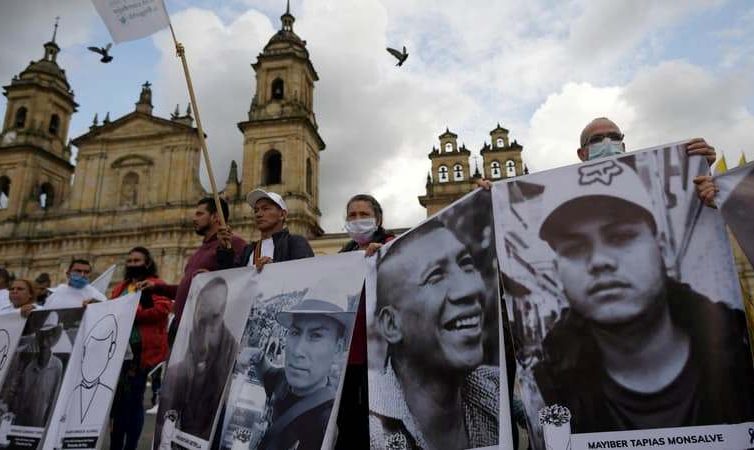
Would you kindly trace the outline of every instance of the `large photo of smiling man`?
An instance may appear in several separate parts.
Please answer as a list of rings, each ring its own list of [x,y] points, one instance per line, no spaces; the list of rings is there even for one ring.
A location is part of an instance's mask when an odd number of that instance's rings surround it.
[[[558,169],[494,188],[496,217],[506,229],[503,241],[510,243],[517,237],[524,245],[511,246],[505,258],[500,259],[507,299],[512,303],[512,328],[519,331],[519,376],[535,383],[537,392],[524,398],[531,417],[555,404],[568,409],[572,434],[612,432],[613,440],[640,435],[618,433],[631,430],[674,429],[672,437],[659,431],[643,434],[643,438],[655,438],[653,445],[683,436],[678,427],[699,427],[685,443],[710,443],[694,433],[717,433],[731,428],[705,428],[720,424],[744,424],[754,420],[754,378],[740,293],[717,272],[733,272],[732,259],[718,257],[717,244],[728,245],[721,224],[703,215],[717,213],[697,202],[690,184],[698,169],[693,160],[675,159],[673,147]],[[706,264],[716,269],[699,278],[686,262],[706,259]],[[534,311],[535,320],[522,323],[524,311]],[[728,441],[718,448],[740,448]]]
[[[367,306],[371,338],[369,342],[370,371],[369,376],[370,439],[372,449],[465,449],[498,446],[501,372],[499,368],[498,317],[497,276],[494,264],[494,243],[490,213],[489,192],[477,192],[460,200],[445,211],[419,225],[383,248],[376,263],[376,271],[367,282]]]

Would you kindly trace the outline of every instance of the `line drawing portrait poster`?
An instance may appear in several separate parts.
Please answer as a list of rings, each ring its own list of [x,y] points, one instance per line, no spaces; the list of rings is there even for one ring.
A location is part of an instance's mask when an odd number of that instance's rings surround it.
[[[533,174],[492,185],[498,259],[518,365],[517,380],[526,410],[532,445],[534,449],[641,448],[749,448],[749,430],[754,419],[754,401],[752,365],[739,287],[721,215],[699,203],[692,179],[709,171],[702,157],[687,158],[683,142]]]
[[[153,448],[164,450],[172,448],[205,449],[209,447],[223,401],[226,384],[232,371],[250,308],[255,284],[254,271],[248,268],[233,269],[199,274],[193,279],[186,305],[167,366],[157,414]]]
[[[422,449],[512,448],[507,378],[504,364],[499,286],[491,208],[491,192],[478,190],[468,194],[380,249],[376,259],[371,258],[366,283],[369,383],[369,422],[371,448]],[[453,421],[444,421],[435,414],[440,410]]]
[[[1,387],[9,369],[20,338],[25,325],[26,319],[16,312],[0,315],[0,385]]]
[[[255,275],[257,282],[252,292],[253,302],[241,343],[241,351],[235,365],[230,385],[221,445],[221,449],[267,450],[295,448],[300,449],[329,448],[333,440],[340,392],[357,308],[364,281],[366,266],[363,252],[351,252],[342,254],[303,259],[267,265],[261,273]]]
[[[35,310],[28,317],[0,393],[5,410],[2,416],[3,422],[0,426],[0,447],[38,449],[41,443],[55,403],[61,389],[61,385],[81,323],[85,308],[79,308]]]
[[[91,304],[86,307],[78,337],[74,344],[67,370],[62,382],[61,392],[56,403],[44,441],[43,450],[50,450],[57,448],[96,449],[99,438],[109,419],[109,411],[118,381],[141,293],[134,293],[112,300]]]

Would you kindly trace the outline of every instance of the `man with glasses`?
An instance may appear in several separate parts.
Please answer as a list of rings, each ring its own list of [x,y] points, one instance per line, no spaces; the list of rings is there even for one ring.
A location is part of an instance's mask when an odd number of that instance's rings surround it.
[[[593,160],[598,158],[625,153],[626,149],[624,141],[624,135],[616,124],[606,117],[600,117],[592,120],[582,131],[580,137],[580,146],[577,150],[577,155],[581,161]],[[714,163],[716,156],[715,149],[711,146],[702,138],[693,138],[686,145],[686,150],[688,155],[700,155],[705,157],[710,165]]]

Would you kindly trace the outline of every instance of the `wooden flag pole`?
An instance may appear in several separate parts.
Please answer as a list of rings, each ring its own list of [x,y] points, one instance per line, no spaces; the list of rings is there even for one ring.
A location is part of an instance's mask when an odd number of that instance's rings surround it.
[[[200,117],[200,114],[191,79],[185,54],[185,50],[182,44],[178,43],[174,30],[170,22],[169,26],[176,49],[177,54],[181,59],[184,73],[188,88],[191,103],[195,117],[199,134],[199,138],[210,181],[215,204],[222,228],[227,227],[222,210],[219,194],[217,188],[210,158],[206,143],[205,136]]]

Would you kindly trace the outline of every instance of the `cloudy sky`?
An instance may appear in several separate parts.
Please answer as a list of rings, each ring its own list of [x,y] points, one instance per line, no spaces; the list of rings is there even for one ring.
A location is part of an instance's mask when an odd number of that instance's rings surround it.
[[[411,226],[425,215],[416,198],[423,193],[429,162],[427,155],[447,126],[476,154],[499,121],[524,148],[524,159],[533,172],[575,162],[579,131],[592,117],[609,116],[622,126],[630,150],[698,136],[704,137],[731,161],[737,161],[742,151],[754,160],[754,5],[751,1],[693,0],[678,2],[639,0],[570,0],[566,1],[480,0],[291,0],[295,32],[305,40],[320,79],[315,92],[315,111],[327,148],[321,155],[320,190],[323,228],[329,232],[342,231],[344,201],[354,193],[372,192],[384,205],[388,227]],[[80,107],[69,134],[74,137],[85,133],[95,113],[114,119],[132,111],[143,81],[153,82],[155,114],[167,118],[178,102],[184,110],[189,98],[168,31],[114,47],[114,62],[104,65],[85,46],[110,42],[107,32],[89,0],[4,0],[0,6],[0,80],[5,85],[31,61],[42,57],[42,43],[50,38],[55,16],[61,16],[57,42],[63,48],[58,61],[66,71]],[[231,161],[242,159],[242,137],[235,124],[245,119],[255,87],[251,64],[279,25],[286,0],[166,0],[178,38],[185,43],[217,178],[223,184]],[[384,48],[406,45],[411,56],[401,69]]]

